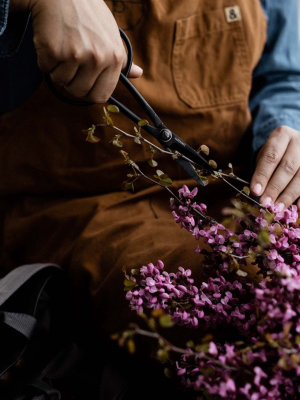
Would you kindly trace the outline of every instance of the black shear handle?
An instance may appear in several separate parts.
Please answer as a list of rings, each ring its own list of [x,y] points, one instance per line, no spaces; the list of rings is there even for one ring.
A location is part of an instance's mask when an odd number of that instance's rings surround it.
[[[58,98],[64,102],[72,105],[79,106],[90,106],[95,104],[96,103],[86,101],[76,100],[67,97],[62,94],[55,86],[52,80],[51,79],[50,74],[46,73],[44,73],[44,79],[48,86],[51,92]],[[131,44],[129,39],[125,33],[121,28],[119,28],[120,34],[126,46],[127,50],[127,55],[128,57],[126,66],[125,71],[122,73],[127,77],[131,69],[133,58],[133,52]]]

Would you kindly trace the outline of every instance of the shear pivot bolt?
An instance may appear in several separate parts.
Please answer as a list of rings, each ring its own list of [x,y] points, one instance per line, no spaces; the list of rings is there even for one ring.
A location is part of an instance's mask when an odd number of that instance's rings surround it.
[[[164,130],[162,130],[160,134],[161,135],[161,139],[164,141],[167,141],[171,139],[172,137],[172,132],[170,130],[166,129]]]

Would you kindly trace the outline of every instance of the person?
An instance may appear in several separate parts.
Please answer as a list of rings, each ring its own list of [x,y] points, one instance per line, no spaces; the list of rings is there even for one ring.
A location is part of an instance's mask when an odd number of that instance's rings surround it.
[[[260,0],[214,0],[187,0],[179,2],[168,0],[77,2],[73,0],[10,0],[10,13],[7,0],[0,0],[0,50],[6,70],[20,72],[20,67],[29,59],[16,60],[26,43],[22,43],[18,53],[11,55],[20,39],[30,11],[32,16],[33,38],[39,68],[51,74],[52,81],[74,96],[101,104],[87,108],[76,108],[62,103],[51,94],[45,84],[34,78],[38,74],[32,50],[29,69],[31,89],[38,87],[22,105],[30,90],[22,91],[26,78],[17,87],[11,103],[3,105],[4,112],[0,118],[0,168],[2,172],[0,190],[3,201],[2,214],[2,244],[0,259],[3,274],[24,263],[55,262],[64,267],[68,273],[73,296],[74,309],[79,325],[91,319],[97,332],[110,333],[124,328],[133,316],[128,310],[123,291],[122,267],[136,268],[161,258],[169,271],[181,265],[192,268],[198,281],[203,278],[198,255],[193,252],[196,245],[186,232],[176,229],[168,208],[167,197],[159,188],[139,179],[136,193],[122,192],[121,184],[126,178],[123,160],[109,142],[115,134],[110,128],[99,129],[100,145],[87,143],[80,130],[102,122],[101,108],[112,93],[137,114],[146,117],[118,81],[119,73],[126,63],[126,56],[117,27],[126,29],[133,46],[135,63],[130,73],[135,85],[168,127],[196,149],[202,144],[207,144],[213,157],[223,169],[232,161],[237,175],[251,165],[251,155],[256,156],[257,163],[251,181],[251,190],[264,205],[272,200],[284,208],[296,201],[300,209],[300,135],[300,51],[298,37],[297,0]],[[208,204],[209,212],[217,216],[233,193],[218,180],[200,191],[201,201]],[[155,155],[161,169],[174,179],[174,187],[179,188],[183,184],[195,185],[171,160]],[[145,147],[124,140],[124,148],[143,170],[153,175],[147,163],[150,154]],[[126,131],[132,131],[133,124],[118,114],[114,124]],[[6,87],[11,96],[12,80],[1,74],[0,97],[7,98],[1,89]],[[12,70],[9,63],[12,59],[15,64]]]

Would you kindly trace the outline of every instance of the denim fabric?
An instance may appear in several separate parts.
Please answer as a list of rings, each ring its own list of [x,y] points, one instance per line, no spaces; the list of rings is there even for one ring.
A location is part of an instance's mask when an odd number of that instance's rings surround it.
[[[7,23],[8,14],[9,6],[9,0],[0,0],[0,35],[2,35],[6,27]]]
[[[268,21],[268,37],[263,55],[253,74],[253,87],[250,99],[250,106],[253,116],[253,150],[256,151],[263,145],[270,134],[276,128],[282,125],[286,125],[300,131],[300,49],[298,29],[298,0],[262,0],[262,4]]]
[[[0,0],[0,58],[8,57],[15,53],[18,49],[20,45],[22,39],[27,25],[29,14],[27,13],[16,13],[9,15],[9,0]]]

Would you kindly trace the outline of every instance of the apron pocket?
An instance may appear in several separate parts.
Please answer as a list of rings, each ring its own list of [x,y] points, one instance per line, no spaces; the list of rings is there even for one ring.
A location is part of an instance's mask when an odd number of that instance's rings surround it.
[[[176,31],[172,57],[172,72],[176,90],[180,99],[189,106],[193,108],[210,107],[234,103],[247,100],[251,85],[251,75],[241,16],[239,20],[228,22],[226,8],[199,15],[194,15],[187,18],[176,20]],[[235,5],[234,9],[239,8]]]

